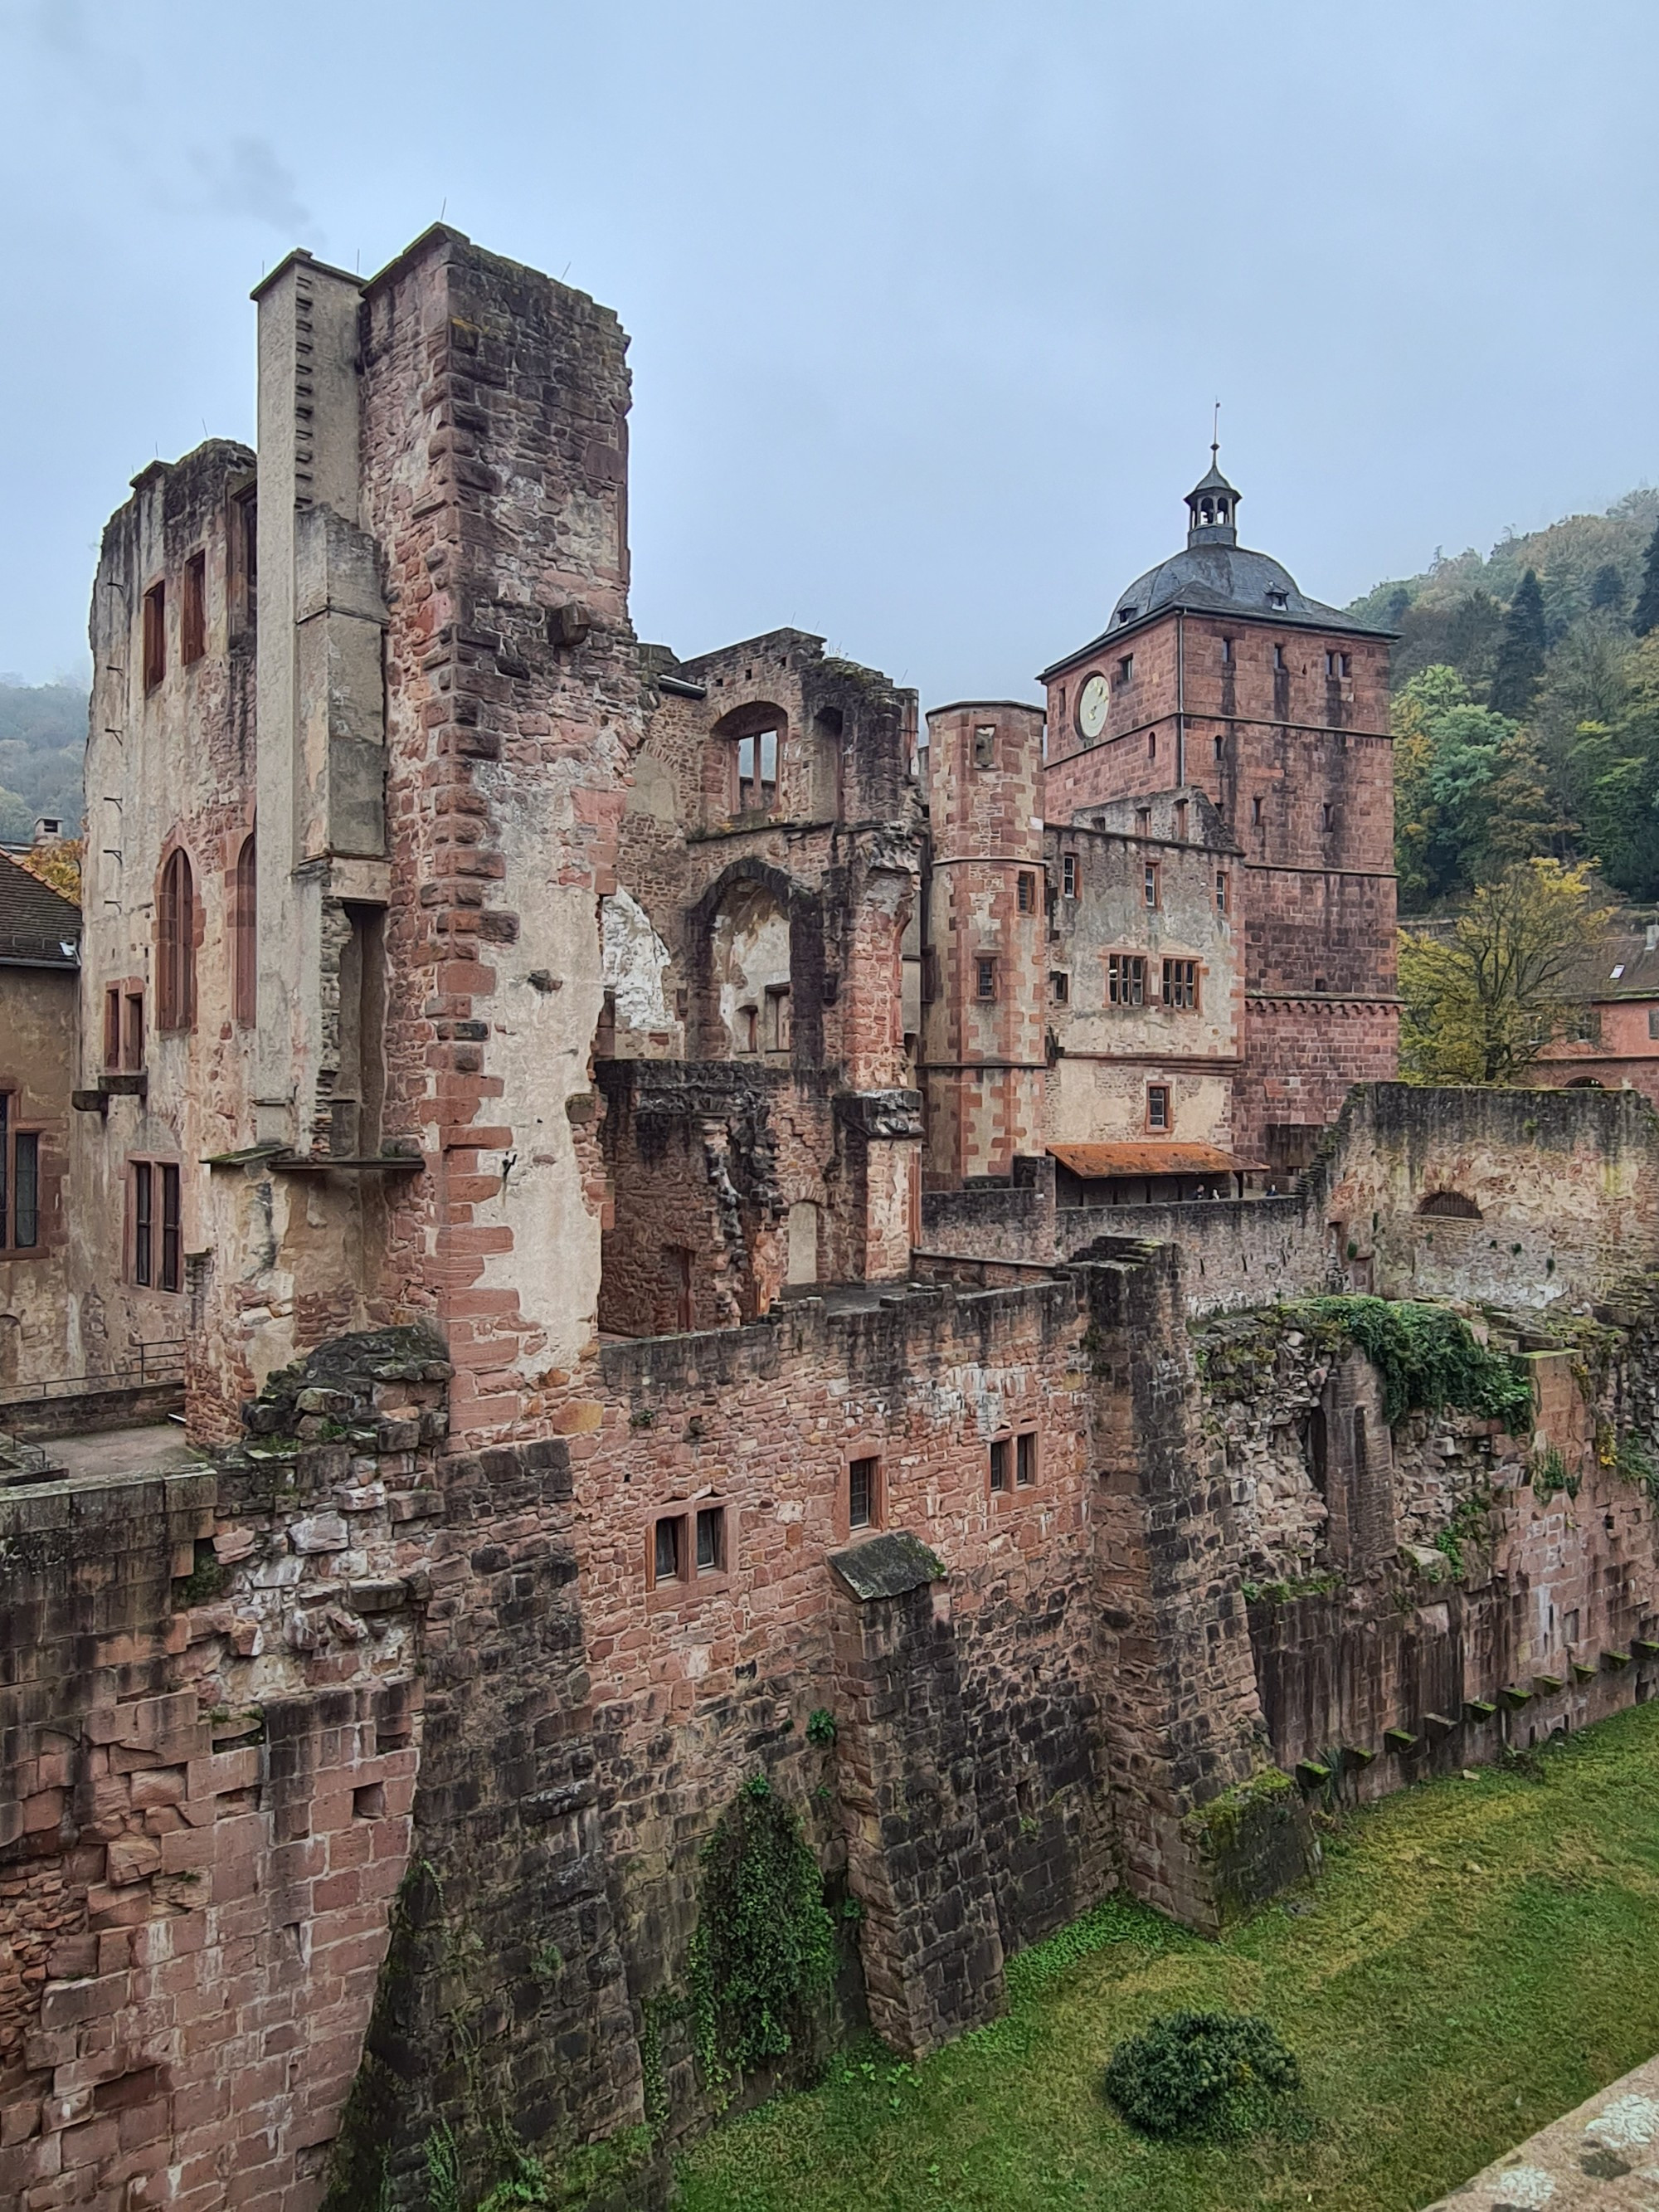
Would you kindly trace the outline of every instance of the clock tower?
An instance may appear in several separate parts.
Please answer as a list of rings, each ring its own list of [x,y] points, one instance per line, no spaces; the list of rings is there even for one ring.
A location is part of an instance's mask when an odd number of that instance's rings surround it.
[[[1392,758],[1388,684],[1390,636],[1304,595],[1280,562],[1238,543],[1239,492],[1221,472],[1214,447],[1211,468],[1187,495],[1187,544],[1124,590],[1101,634],[1042,672],[1049,704],[1044,815],[1050,826],[1091,819],[1091,809],[1200,792],[1217,809],[1241,853],[1233,921],[1245,947],[1244,1014],[1233,1115],[1236,1147],[1266,1162],[1281,1181],[1303,1165],[1353,1082],[1393,1079],[1398,1067]]]

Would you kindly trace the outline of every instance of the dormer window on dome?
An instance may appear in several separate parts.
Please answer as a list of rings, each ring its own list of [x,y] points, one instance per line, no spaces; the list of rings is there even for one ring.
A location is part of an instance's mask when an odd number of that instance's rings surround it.
[[[1237,509],[1240,495],[1218,470],[1218,447],[1212,444],[1212,461],[1209,471],[1186,497],[1190,520],[1188,542],[1189,547],[1207,544],[1237,545]]]

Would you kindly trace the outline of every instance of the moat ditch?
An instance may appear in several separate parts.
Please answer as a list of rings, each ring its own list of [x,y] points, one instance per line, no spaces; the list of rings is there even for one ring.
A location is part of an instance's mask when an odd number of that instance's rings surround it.
[[[726,2124],[698,2144],[682,2164],[681,2212],[1048,2212],[1073,2203],[1096,2212],[1197,2212],[1280,2204],[1346,2212],[1409,2212],[1458,2185],[1491,2158],[1659,2049],[1659,1708],[1650,1702],[1504,1766],[1442,1778],[1341,1818],[1325,1833],[1322,1876],[1214,1943],[1115,1899],[1012,1963],[1007,2016],[914,2066],[870,2046],[837,2057],[820,2086]],[[1176,2149],[1140,2142],[1115,2118],[1101,2094],[1101,2074],[1114,2045],[1162,2014],[1189,2006],[1266,2014],[1299,2056],[1314,2125],[1308,2140]]]

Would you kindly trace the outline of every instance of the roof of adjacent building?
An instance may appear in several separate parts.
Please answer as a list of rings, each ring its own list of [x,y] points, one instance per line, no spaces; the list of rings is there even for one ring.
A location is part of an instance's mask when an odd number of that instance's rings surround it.
[[[1060,1145],[1048,1147],[1050,1156],[1077,1176],[1090,1180],[1105,1177],[1259,1172],[1266,1164],[1249,1161],[1206,1143],[1150,1140],[1144,1142],[1103,1142]]]
[[[10,854],[0,854],[0,964],[24,964],[74,969],[78,966],[78,948],[82,926],[80,908],[39,879]]]

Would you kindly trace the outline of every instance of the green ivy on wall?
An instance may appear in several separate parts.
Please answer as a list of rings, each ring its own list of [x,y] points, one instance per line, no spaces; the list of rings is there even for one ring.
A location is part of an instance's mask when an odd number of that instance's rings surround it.
[[[1441,1306],[1363,1296],[1331,1296],[1285,1303],[1284,1317],[1331,1342],[1345,1337],[1365,1355],[1383,1378],[1385,1418],[1391,1428],[1414,1409],[1434,1413],[1451,1407],[1501,1421],[1511,1434],[1531,1427],[1534,1400],[1531,1370],[1520,1355],[1494,1352],[1477,1341],[1465,1320]]]

